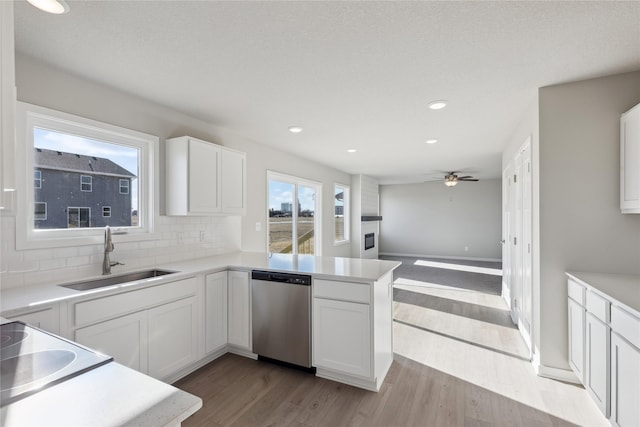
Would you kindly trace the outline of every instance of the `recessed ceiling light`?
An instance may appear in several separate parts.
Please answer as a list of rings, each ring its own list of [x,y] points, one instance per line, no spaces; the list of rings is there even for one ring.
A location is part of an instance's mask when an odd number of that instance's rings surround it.
[[[357,149],[353,149],[353,148],[351,149],[347,149],[348,154],[349,153],[353,153],[357,152]]]
[[[438,140],[436,139],[427,139],[425,142],[425,143],[430,144],[434,144],[438,142]]]
[[[439,100],[429,103],[429,108],[434,110],[438,110],[443,108],[446,107],[447,103],[447,101],[442,100]]]
[[[298,126],[292,126],[288,128],[289,131],[293,133],[298,133],[302,132],[303,128]]]
[[[65,0],[26,0],[31,4],[37,8],[46,12],[54,14],[63,14],[69,12],[70,8]]]

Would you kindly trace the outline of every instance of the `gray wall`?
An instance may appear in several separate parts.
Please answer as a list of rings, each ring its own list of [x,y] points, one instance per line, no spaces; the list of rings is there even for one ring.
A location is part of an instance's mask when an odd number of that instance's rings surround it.
[[[460,183],[454,187],[448,187],[439,182],[380,186],[380,203],[383,220],[380,224],[380,254],[400,254],[445,257],[456,257],[501,260],[501,180],[493,179],[476,182]]]
[[[242,233],[241,250],[266,252],[267,185],[266,180],[267,169],[316,181],[323,183],[323,256],[349,256],[350,245],[333,246],[333,183],[350,184],[350,175],[312,161],[288,154],[239,136],[220,127],[193,118],[164,106],[159,105],[133,95],[115,90],[109,86],[79,78],[67,72],[54,68],[18,53],[16,60],[16,82],[19,100],[127,128],[159,136],[161,141],[173,137],[188,135],[247,152],[247,215],[242,217],[240,229],[236,233]],[[164,198],[162,194],[164,186],[161,177],[160,199],[162,208]],[[256,222],[261,222],[261,231],[256,231]],[[165,161],[161,151],[161,164]]]
[[[620,139],[619,122],[621,114],[640,102],[640,72],[625,74],[541,88],[539,92],[539,107],[540,263],[540,348],[541,363],[547,366],[568,369],[566,285],[565,271],[590,271],[594,272],[640,274],[640,215],[634,214],[621,215],[619,205],[619,177],[620,173],[619,144]]]

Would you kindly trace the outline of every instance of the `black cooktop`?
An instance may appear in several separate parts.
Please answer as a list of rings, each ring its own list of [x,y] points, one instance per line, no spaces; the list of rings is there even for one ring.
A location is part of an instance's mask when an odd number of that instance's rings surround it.
[[[0,407],[95,368],[113,360],[111,357],[97,353],[78,344],[20,322],[11,322],[0,325]]]

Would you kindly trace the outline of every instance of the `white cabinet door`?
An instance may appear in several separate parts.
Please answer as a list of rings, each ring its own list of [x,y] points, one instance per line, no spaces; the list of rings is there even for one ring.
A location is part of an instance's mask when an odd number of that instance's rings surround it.
[[[147,373],[147,312],[139,312],[100,323],[76,330],[73,340],[99,352],[113,357],[116,362],[140,372]]]
[[[228,342],[244,349],[251,350],[251,308],[250,291],[249,272],[229,271],[228,274]]]
[[[315,298],[313,298],[313,352],[314,366],[353,375],[371,378],[371,344],[370,309],[369,305],[356,303]]]
[[[568,300],[568,317],[569,349],[569,364],[583,385],[585,383],[584,372],[584,356],[585,334],[585,309],[579,304],[570,298]]]
[[[640,213],[640,105],[637,105],[622,116],[620,132],[621,132],[621,173],[620,177],[621,181],[620,189],[621,209],[623,213]]]
[[[246,154],[241,152],[222,148],[221,151],[221,162],[220,166],[221,170],[220,178],[221,186],[221,211],[224,213],[244,215],[246,208],[246,185],[245,181],[246,175]]]
[[[189,139],[189,164],[188,168],[189,180],[188,179],[189,209],[189,213],[214,213],[220,211],[219,171],[218,167],[219,163],[220,148],[213,144],[193,139]]]
[[[615,333],[612,333],[611,342],[611,416],[610,420],[613,425],[623,427],[635,427],[640,426],[640,350],[636,348]]]
[[[205,286],[205,353],[210,353],[223,347],[227,344],[227,302],[228,298],[227,285],[227,271],[206,275]]]
[[[609,382],[610,378],[609,371],[610,339],[610,328],[605,324],[588,312],[586,313],[586,344],[585,387],[600,409],[605,416],[609,417]]]
[[[25,312],[18,314],[5,316],[6,319],[12,321],[21,321],[28,324],[49,332],[56,334],[60,334],[60,315],[59,304],[43,307],[35,311]]]
[[[162,379],[180,370],[198,359],[198,331],[197,300],[194,296],[148,310],[148,333],[149,375],[155,378]]]

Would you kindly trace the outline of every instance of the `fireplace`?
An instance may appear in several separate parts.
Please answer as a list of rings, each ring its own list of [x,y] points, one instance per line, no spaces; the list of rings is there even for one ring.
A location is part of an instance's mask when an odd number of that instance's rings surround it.
[[[368,233],[364,235],[364,251],[375,248],[375,233]]]

